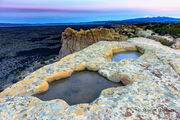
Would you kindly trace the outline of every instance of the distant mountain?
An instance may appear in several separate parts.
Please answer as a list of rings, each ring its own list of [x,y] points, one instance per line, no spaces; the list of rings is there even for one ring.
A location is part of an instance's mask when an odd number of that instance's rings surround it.
[[[140,18],[130,19],[118,21],[100,21],[88,22],[72,23],[56,23],[40,24],[18,24],[4,23],[0,23],[0,27],[18,27],[23,26],[21,27],[26,26],[50,26],[65,25],[95,25],[93,24],[100,25],[106,24],[110,25],[117,24],[125,25],[123,24],[128,25],[132,24],[145,23],[155,22],[166,23],[175,23],[180,22],[180,18],[163,17],[162,17],[148,17],[144,18]]]
[[[147,17],[145,18],[141,18],[131,19],[119,21],[109,21],[105,23],[108,24],[130,24],[145,23],[151,23],[155,22],[164,23],[175,23],[180,22],[180,18],[176,18],[166,17]]]

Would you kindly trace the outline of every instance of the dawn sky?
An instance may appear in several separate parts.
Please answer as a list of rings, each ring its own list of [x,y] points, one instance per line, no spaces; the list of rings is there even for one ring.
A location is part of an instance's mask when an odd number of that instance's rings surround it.
[[[163,16],[180,17],[180,0],[0,0],[0,23],[58,23],[81,22],[98,21],[111,20],[120,20],[134,18],[149,16]]]

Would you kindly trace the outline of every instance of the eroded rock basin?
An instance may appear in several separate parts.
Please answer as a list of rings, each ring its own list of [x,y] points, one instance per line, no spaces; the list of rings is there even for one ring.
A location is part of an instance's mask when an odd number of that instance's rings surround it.
[[[136,59],[140,57],[141,55],[142,54],[137,51],[125,51],[123,52],[122,52],[114,54],[113,59],[112,57],[112,61],[118,62],[124,59]]]
[[[48,91],[35,95],[35,96],[44,101],[46,101],[56,99],[61,99],[65,100],[68,104],[73,105],[83,103],[89,103],[93,102],[96,98],[98,98],[102,90],[107,88],[121,86],[122,84],[120,83],[116,83],[109,81],[105,78],[99,75],[98,73],[94,72],[87,71],[84,71],[80,72],[73,73],[71,77],[64,79],[52,82],[51,84],[50,82],[50,86],[48,90]]]

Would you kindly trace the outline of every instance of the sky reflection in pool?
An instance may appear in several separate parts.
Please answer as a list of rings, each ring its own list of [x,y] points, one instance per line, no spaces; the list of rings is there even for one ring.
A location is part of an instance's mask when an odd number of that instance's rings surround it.
[[[44,101],[56,99],[61,99],[65,100],[68,104],[73,105],[81,103],[89,103],[93,102],[96,98],[98,98],[102,90],[108,88],[120,86],[123,84],[119,83],[114,83],[99,75],[98,73],[94,72],[87,71],[83,71],[81,72],[77,72],[73,74],[72,75],[72,76],[66,79],[59,80],[54,82],[50,83],[50,87],[49,87],[48,91],[35,95],[35,96]]]
[[[124,59],[136,59],[140,57],[141,55],[142,54],[136,51],[124,51],[126,52],[122,52],[115,54],[114,55],[112,59],[113,61],[118,62]]]

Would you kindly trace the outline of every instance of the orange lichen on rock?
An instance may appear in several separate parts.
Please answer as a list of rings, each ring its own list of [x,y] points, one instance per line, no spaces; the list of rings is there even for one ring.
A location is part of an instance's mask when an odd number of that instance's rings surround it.
[[[27,86],[31,83],[33,82],[31,81],[30,83],[27,79],[27,83],[23,82],[25,81],[20,81],[11,87],[8,88],[3,91],[0,95],[0,97],[3,97],[7,95],[9,96],[24,95],[26,92],[27,94],[27,91],[23,91],[24,88],[25,90]],[[19,91],[21,92],[18,92]]]
[[[85,69],[86,67],[85,63],[80,63],[82,64],[77,65],[74,70],[75,71],[81,71]]]
[[[9,95],[10,91],[13,89],[10,88],[5,89],[0,95],[0,98],[5,96],[8,95]],[[13,91],[10,93],[14,93],[14,91]]]
[[[98,65],[101,63],[97,61],[97,62],[90,63],[90,61],[87,65],[86,68],[89,70],[94,71],[98,71]]]
[[[35,93],[38,93],[43,92],[48,90],[49,86],[48,82],[44,81],[43,82],[40,86],[37,87],[35,91],[37,92]]]
[[[75,115],[79,116],[84,114],[82,113],[84,113],[82,109],[78,108],[80,109],[77,109],[71,113],[77,114]]]
[[[73,70],[69,69],[62,71],[53,75],[47,77],[44,79],[48,82],[51,82],[55,80],[57,80],[71,76],[71,75],[73,72]]]
[[[67,60],[71,59],[76,55],[72,54],[70,55],[69,55],[61,59],[61,62],[63,60]]]
[[[116,53],[120,52],[121,49],[119,48],[112,48],[112,53]]]

